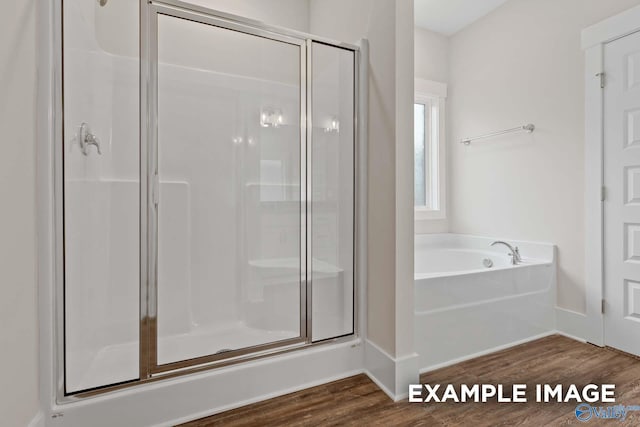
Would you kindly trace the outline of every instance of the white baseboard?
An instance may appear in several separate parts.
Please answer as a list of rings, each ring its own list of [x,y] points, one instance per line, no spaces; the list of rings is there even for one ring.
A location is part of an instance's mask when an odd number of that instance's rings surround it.
[[[396,359],[396,395],[395,399],[396,402],[408,398],[408,389],[410,384],[416,384],[419,380],[419,356],[416,352],[412,354],[398,359]]]
[[[576,341],[584,343],[588,343],[589,342],[585,339],[568,334],[561,331],[556,331],[557,334]]]
[[[418,372],[418,355],[415,353],[399,358],[394,358],[374,343],[365,339],[364,361],[365,372],[373,382],[393,400],[397,402],[408,397],[408,388],[409,384],[417,383],[419,379]]]
[[[558,333],[568,337],[579,341],[586,342],[589,335],[587,328],[588,328],[587,316],[584,314],[572,311],[564,308],[556,307],[556,328]]]
[[[375,344],[368,340],[364,341],[364,360],[365,372],[374,383],[392,399],[395,400],[395,359]]]

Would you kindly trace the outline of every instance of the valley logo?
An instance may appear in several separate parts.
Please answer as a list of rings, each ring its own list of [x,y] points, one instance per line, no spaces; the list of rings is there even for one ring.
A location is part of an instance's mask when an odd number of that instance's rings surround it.
[[[605,407],[595,407],[584,403],[577,406],[575,410],[576,419],[582,422],[587,422],[594,418],[601,419],[617,419],[621,421],[625,420],[629,412],[634,411],[640,411],[640,405],[634,406],[617,405]]]

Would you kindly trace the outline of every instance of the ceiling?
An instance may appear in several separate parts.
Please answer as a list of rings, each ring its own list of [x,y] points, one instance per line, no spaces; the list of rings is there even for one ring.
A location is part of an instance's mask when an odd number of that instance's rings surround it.
[[[414,0],[415,4],[415,25],[419,27],[449,36],[454,34],[487,14],[507,1],[508,0]]]

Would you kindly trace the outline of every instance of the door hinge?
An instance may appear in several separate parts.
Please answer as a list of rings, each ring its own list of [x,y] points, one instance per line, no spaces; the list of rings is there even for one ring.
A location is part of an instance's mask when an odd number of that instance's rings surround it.
[[[601,188],[601,202],[605,202],[606,200],[606,196],[607,196],[606,192],[606,188],[607,187],[603,186]]]
[[[601,304],[601,313],[604,314],[605,314],[605,301],[606,300],[602,299]]]
[[[605,87],[605,83],[606,83],[605,79],[606,75],[605,72],[601,72],[597,74],[596,73],[596,77],[599,77],[600,81],[600,86],[603,90]]]

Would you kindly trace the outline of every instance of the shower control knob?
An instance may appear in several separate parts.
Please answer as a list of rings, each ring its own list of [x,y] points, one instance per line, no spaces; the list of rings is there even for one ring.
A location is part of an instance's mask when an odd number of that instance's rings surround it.
[[[91,131],[87,123],[82,123],[79,130],[78,137],[79,142],[82,153],[86,156],[90,155],[89,154],[89,147],[93,145],[97,148],[97,152],[100,156],[102,154],[100,145],[100,141]]]

